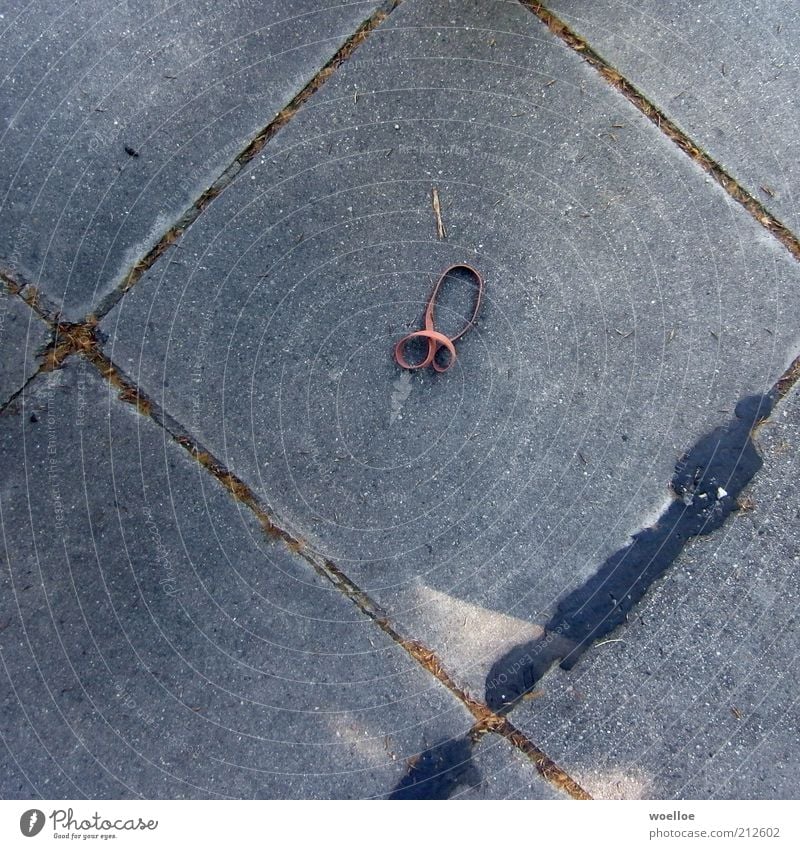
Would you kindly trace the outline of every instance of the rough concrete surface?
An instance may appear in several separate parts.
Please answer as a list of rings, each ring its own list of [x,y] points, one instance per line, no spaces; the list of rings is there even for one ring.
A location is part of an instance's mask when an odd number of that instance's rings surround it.
[[[766,463],[743,499],[745,507],[721,533],[692,542],[670,573],[610,642],[599,644],[571,673],[554,672],[540,683],[543,696],[515,711],[514,720],[595,796],[609,798],[796,798],[800,771],[795,753],[800,745],[800,706],[796,684],[798,669],[798,569],[800,550],[796,444],[800,433],[800,395],[795,391],[761,428],[756,441]]]
[[[700,4],[686,0],[664,3],[653,0],[632,4],[609,0],[554,0],[545,4],[591,44],[593,48],[622,73],[760,201],[796,233],[800,227],[800,143],[797,130],[797,90],[800,85],[800,60],[796,49],[800,39],[800,20],[793,0],[749,0],[745,2],[714,0]]]
[[[465,734],[472,722],[466,708],[302,560],[290,555],[282,543],[267,540],[256,519],[155,425],[119,400],[91,366],[77,361],[37,382],[0,421],[2,461],[3,582],[0,642],[4,694],[0,711],[3,798],[261,797],[342,798],[386,795],[403,774],[405,762],[436,742]]]
[[[239,0],[194,0],[167,4],[156,1],[111,4],[95,0],[65,4],[51,0],[35,0],[8,10],[2,20],[3,48],[0,63],[0,159],[4,164],[0,189],[0,260],[56,300],[70,320],[80,319],[109,291],[270,121],[298,93],[364,19],[380,5],[378,0],[332,4],[321,0],[299,0],[244,3]]]
[[[585,798],[790,798],[796,788],[800,721],[796,695],[798,397],[800,306],[794,47],[800,16],[787,2],[638,4],[553,2],[552,9],[624,76],[614,82],[519,0],[318,0],[26,3],[11,0],[0,12],[0,264],[5,292],[28,290],[44,320],[17,294],[0,300],[0,531],[0,794],[9,798]],[[483,302],[471,326],[475,281],[455,273],[439,291],[432,326],[456,340],[453,369],[405,371],[392,358],[396,341],[423,326],[426,301],[445,267],[468,262],[486,279]],[[682,145],[622,92],[639,90],[687,135]],[[738,202],[744,189],[791,228],[778,239],[759,212]],[[751,439],[750,395],[776,406]],[[692,150],[702,150],[731,175],[721,183],[703,170]],[[489,684],[500,669],[515,677],[501,693]],[[268,126],[263,146],[241,153]]]
[[[576,586],[664,506],[675,460],[701,436],[728,418],[740,396],[770,387],[796,351],[800,274],[793,258],[651,124],[518,4],[406,2],[325,86],[249,170],[228,188],[101,324],[107,354],[263,497],[278,516],[338,563],[406,629],[435,649],[462,684],[481,694],[490,662],[537,629],[558,597]],[[434,280],[447,265],[461,260],[479,266],[486,279],[486,300],[476,327],[460,341],[457,365],[445,375],[401,372],[391,357],[393,343],[416,325]],[[471,294],[464,285],[446,291],[439,306],[440,325],[454,333],[468,314]],[[439,192],[448,239],[438,241],[430,193]]]

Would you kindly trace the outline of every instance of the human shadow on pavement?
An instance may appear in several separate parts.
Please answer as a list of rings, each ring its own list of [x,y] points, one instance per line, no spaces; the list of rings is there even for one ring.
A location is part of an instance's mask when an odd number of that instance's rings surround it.
[[[481,773],[472,761],[472,740],[467,736],[440,743],[424,752],[410,766],[408,771],[389,796],[390,800],[405,800],[420,799],[437,800],[448,799],[458,787],[466,784],[472,786],[479,784],[481,780]]]
[[[719,528],[738,507],[737,498],[761,467],[763,462],[751,438],[754,426],[769,416],[777,397],[774,392],[744,397],[735,407],[735,418],[703,437],[677,462],[670,486],[673,500],[655,524],[635,534],[629,544],[612,554],[591,578],[560,601],[540,638],[516,646],[493,664],[486,682],[485,695],[487,705],[497,713],[508,714],[557,661],[563,670],[571,670],[589,646],[621,625],[654,582],[669,568],[692,537],[710,534]],[[450,794],[463,779],[469,760],[470,738],[426,751],[389,798],[447,798],[442,795],[423,795],[427,792]],[[415,795],[401,795],[412,788]]]

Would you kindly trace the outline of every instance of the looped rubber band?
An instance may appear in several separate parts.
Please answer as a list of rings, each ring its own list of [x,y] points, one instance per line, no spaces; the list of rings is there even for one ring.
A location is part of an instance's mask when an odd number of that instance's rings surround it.
[[[414,370],[432,366],[438,373],[444,373],[452,367],[456,359],[455,341],[465,334],[473,325],[478,315],[483,294],[484,282],[479,272],[471,266],[463,263],[450,266],[442,274],[433,289],[427,303],[424,316],[424,329],[407,334],[396,343],[394,350],[394,357],[398,365],[405,369]],[[436,300],[441,286],[446,277],[454,271],[465,268],[475,280],[476,290],[472,315],[460,332],[450,338],[435,329],[434,315]],[[417,363],[409,362],[405,356],[405,349],[408,342],[415,338],[427,339],[427,352],[425,357]],[[445,365],[441,365],[435,360],[441,348],[448,350],[449,358]]]

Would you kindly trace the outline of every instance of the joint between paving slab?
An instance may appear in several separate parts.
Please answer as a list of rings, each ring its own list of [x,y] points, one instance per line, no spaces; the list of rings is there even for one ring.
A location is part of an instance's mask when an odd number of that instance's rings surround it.
[[[184,233],[198,218],[209,204],[227,188],[236,177],[263,149],[276,134],[289,123],[305,104],[368,37],[404,0],[387,0],[383,5],[369,16],[314,76],[244,148],[224,170],[220,176],[193,202],[150,250],[130,268],[120,284],[100,301],[88,316],[86,320],[97,320],[105,316],[169,248],[176,244]]]
[[[5,268],[0,268],[0,284],[9,296],[16,297],[23,302],[43,321],[51,327],[58,321],[58,310],[47,298],[38,287],[30,283],[21,281],[9,270]]]
[[[776,383],[774,387],[775,392],[779,398],[784,398],[789,392],[800,380],[800,355],[797,356]]]
[[[320,575],[328,580],[391,639],[453,694],[469,711],[477,722],[468,734],[474,744],[486,733],[497,733],[527,756],[544,779],[575,799],[590,799],[589,794],[544,752],[512,725],[507,718],[498,714],[460,688],[445,669],[434,651],[419,641],[404,636],[389,620],[378,604],[365,593],[330,559],[315,551],[308,542],[279,523],[272,512],[261,503],[249,486],[200,445],[165,411],[147,397],[100,349],[95,323],[60,325],[61,342],[53,345],[42,370],[60,368],[71,355],[80,355],[97,369],[103,378],[118,390],[120,400],[130,404],[161,427],[237,500],[252,512],[267,535],[282,542],[291,552],[303,558]]]
[[[17,298],[28,306],[40,320],[44,322],[54,335],[57,324],[57,313],[35,285],[18,281],[8,270],[0,268],[0,285],[10,297]],[[40,362],[38,367],[31,376],[27,378],[19,389],[12,393],[0,407],[0,413],[12,406],[42,371],[46,370],[44,362]],[[53,345],[52,339],[45,349],[45,353],[37,356],[45,356]]]
[[[698,145],[674,122],[580,36],[552,12],[536,0],[519,0],[522,6],[532,13],[557,37],[567,46],[582,57],[608,83],[619,92],[690,158],[697,165],[710,176],[763,227],[775,237],[790,253],[796,260],[800,261],[800,239],[705,151]]]
[[[505,717],[500,717],[493,713],[484,726],[480,722],[470,734],[482,734],[488,732],[494,733],[502,737],[527,757],[533,764],[541,776],[552,785],[574,799],[584,801],[594,799],[591,795],[545,753],[534,744]]]
[[[141,413],[154,419],[236,498],[252,510],[268,533],[281,539],[291,551],[299,554],[343,592],[370,618],[463,702],[478,721],[471,732],[475,740],[486,733],[498,733],[527,755],[546,779],[575,798],[590,798],[588,794],[507,720],[459,689],[440,664],[434,652],[421,644],[404,638],[384,617],[377,606],[331,562],[313,552],[304,541],[279,526],[261,506],[249,487],[182,431],[163,410],[158,409],[117,368],[100,350],[96,334],[97,315],[105,315],[167,249],[179,239],[184,231],[230,182],[238,171],[255,157],[347,56],[343,56],[313,90],[306,92],[313,81],[260,133],[151,251],[129,273],[123,285],[130,279],[130,285],[117,291],[105,310],[101,307],[84,322],[74,324],[58,323],[58,316],[39,304],[39,292],[33,287],[27,287],[31,300],[19,291],[14,292],[54,328],[55,335],[39,370],[49,371],[61,367],[70,355],[77,354],[91,362],[120,393],[121,400],[134,404]],[[664,116],[658,118],[658,126],[708,172],[764,226],[776,235],[799,260],[800,244],[795,236],[770,214]],[[653,121],[662,114],[587,46],[582,48],[569,44]],[[800,378],[800,360],[799,356],[775,385],[783,397]],[[362,40],[402,1],[397,0],[363,35]],[[551,14],[537,4],[519,0],[528,8],[539,6],[538,18]],[[747,204],[753,202],[769,221],[762,220]],[[634,97],[654,112],[650,115]],[[733,190],[741,192],[745,199],[736,196]],[[36,376],[37,372],[25,383],[26,387]],[[791,245],[780,236],[783,231]],[[315,79],[331,65],[335,57]],[[704,157],[708,165],[696,158]]]
[[[590,799],[590,795],[543,751],[511,724],[504,712],[495,711],[460,688],[444,668],[435,652],[420,642],[403,636],[377,604],[358,587],[333,561],[314,551],[307,541],[281,526],[269,509],[263,506],[248,485],[229,470],[185,431],[170,415],[147,397],[101,350],[95,321],[75,324],[57,324],[54,338],[37,373],[59,368],[73,355],[82,356],[98,370],[103,378],[118,390],[120,400],[130,404],[161,427],[202,466],[238,501],[250,509],[268,535],[283,542],[290,551],[306,560],[316,572],[327,579],[408,654],[452,693],[470,712],[476,721],[468,736],[474,745],[486,732],[498,734],[529,758],[543,778],[574,799]],[[797,357],[772,388],[780,399],[800,380],[800,357]]]

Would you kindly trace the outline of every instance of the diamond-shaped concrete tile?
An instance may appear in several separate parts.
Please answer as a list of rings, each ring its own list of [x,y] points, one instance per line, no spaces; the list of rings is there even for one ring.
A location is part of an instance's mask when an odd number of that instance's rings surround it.
[[[358,797],[387,795],[404,774],[407,760],[436,743],[465,735],[473,720],[463,705],[327,581],[278,543],[266,539],[257,520],[151,421],[118,400],[92,367],[71,360],[66,368],[36,379],[0,419],[2,566],[0,601],[0,687],[1,787],[3,798],[254,797]]]
[[[538,683],[542,696],[516,709],[512,721],[526,731],[587,790],[598,798],[795,798],[800,774],[796,752],[800,746],[800,701],[797,690],[798,568],[800,561],[797,443],[800,438],[800,396],[796,393],[780,405],[756,438],[766,463],[744,498],[745,509],[720,532],[691,543],[674,567],[611,642],[596,645],[570,673],[555,671]]]
[[[62,304],[69,319],[81,318],[161,236],[232,161],[244,147],[313,76],[381,3],[377,0],[331,3],[321,0],[271,0],[254,4],[240,0],[184,0],[176,3],[146,2],[113,4],[92,0],[70,3],[36,0],[5,11],[0,76],[0,259]]]
[[[792,0],[753,0],[742,5],[716,0],[700,4],[687,0],[623,3],[618,0],[552,0],[546,4],[590,43],[601,55],[628,78],[744,186],[796,232],[800,232],[800,146],[797,113],[797,90],[800,85],[800,64],[796,47],[800,40],[800,16]]]
[[[102,323],[106,352],[277,512],[335,561],[405,629],[435,648],[458,679],[481,697],[490,664],[511,646],[536,634],[558,598],[578,585],[664,507],[676,458],[702,435],[729,418],[739,397],[768,388],[797,351],[800,270],[785,250],[621,96],[518,4],[407,1],[354,55]],[[431,285],[446,266],[467,260],[486,276],[486,300],[476,326],[458,342],[457,366],[445,375],[402,372],[391,359],[394,341],[418,325]],[[465,281],[444,292],[437,321],[454,333],[470,307]],[[436,187],[448,238],[439,241],[431,200]]]

